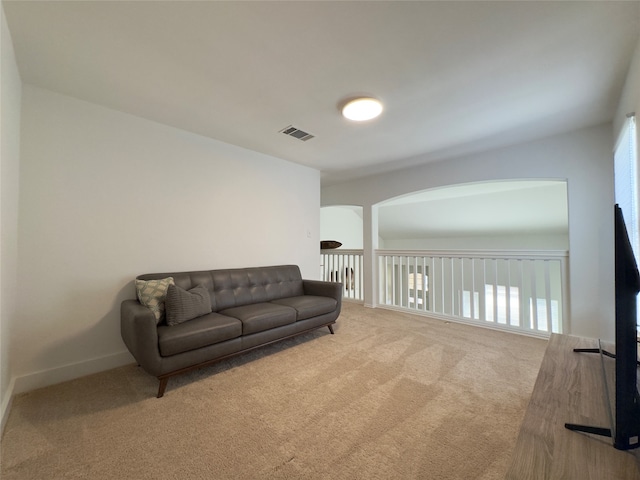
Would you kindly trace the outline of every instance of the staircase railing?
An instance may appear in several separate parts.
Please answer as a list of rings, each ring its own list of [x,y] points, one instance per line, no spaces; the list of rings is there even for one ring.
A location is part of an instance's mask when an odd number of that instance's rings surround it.
[[[343,299],[362,301],[364,299],[363,286],[363,250],[354,250],[340,249],[338,250],[321,250],[321,279],[328,281],[337,281],[343,283]]]

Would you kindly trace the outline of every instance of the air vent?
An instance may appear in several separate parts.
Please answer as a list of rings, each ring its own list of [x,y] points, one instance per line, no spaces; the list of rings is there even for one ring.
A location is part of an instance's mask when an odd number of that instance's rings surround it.
[[[290,125],[279,131],[280,132],[298,139],[304,141],[314,138],[314,135],[299,129]]]

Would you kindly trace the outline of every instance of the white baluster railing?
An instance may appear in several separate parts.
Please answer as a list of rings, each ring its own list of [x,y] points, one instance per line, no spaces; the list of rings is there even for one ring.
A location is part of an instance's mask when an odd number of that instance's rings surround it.
[[[343,299],[362,301],[364,299],[363,290],[363,250],[358,250],[336,249],[334,250],[321,250],[321,279],[328,281],[335,281],[343,283]]]
[[[568,317],[568,300],[566,280],[567,251],[401,251],[377,250],[376,254],[379,272],[378,306],[415,312],[469,323],[488,325],[498,328],[541,336],[547,336],[551,333],[563,333],[563,323]]]

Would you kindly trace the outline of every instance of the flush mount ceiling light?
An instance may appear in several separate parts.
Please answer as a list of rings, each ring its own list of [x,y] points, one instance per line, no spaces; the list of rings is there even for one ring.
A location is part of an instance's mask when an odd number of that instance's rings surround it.
[[[347,101],[342,108],[342,113],[345,118],[354,121],[366,121],[375,118],[380,115],[383,109],[381,102],[375,98],[367,97],[360,97]]]

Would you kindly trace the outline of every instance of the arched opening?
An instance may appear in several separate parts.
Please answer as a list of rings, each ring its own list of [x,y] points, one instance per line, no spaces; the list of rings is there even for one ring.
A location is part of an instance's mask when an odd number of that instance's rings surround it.
[[[426,249],[431,250],[454,249],[539,249],[568,250],[568,220],[567,183],[561,180],[515,180],[456,185],[407,194],[381,203],[378,209],[379,234],[385,249]]]
[[[458,185],[408,194],[378,204],[378,231],[381,247],[377,252],[378,290],[378,305],[409,310],[430,315],[546,336],[551,332],[563,332],[563,323],[567,317],[566,264],[569,243],[567,185],[562,180],[516,180]]]

